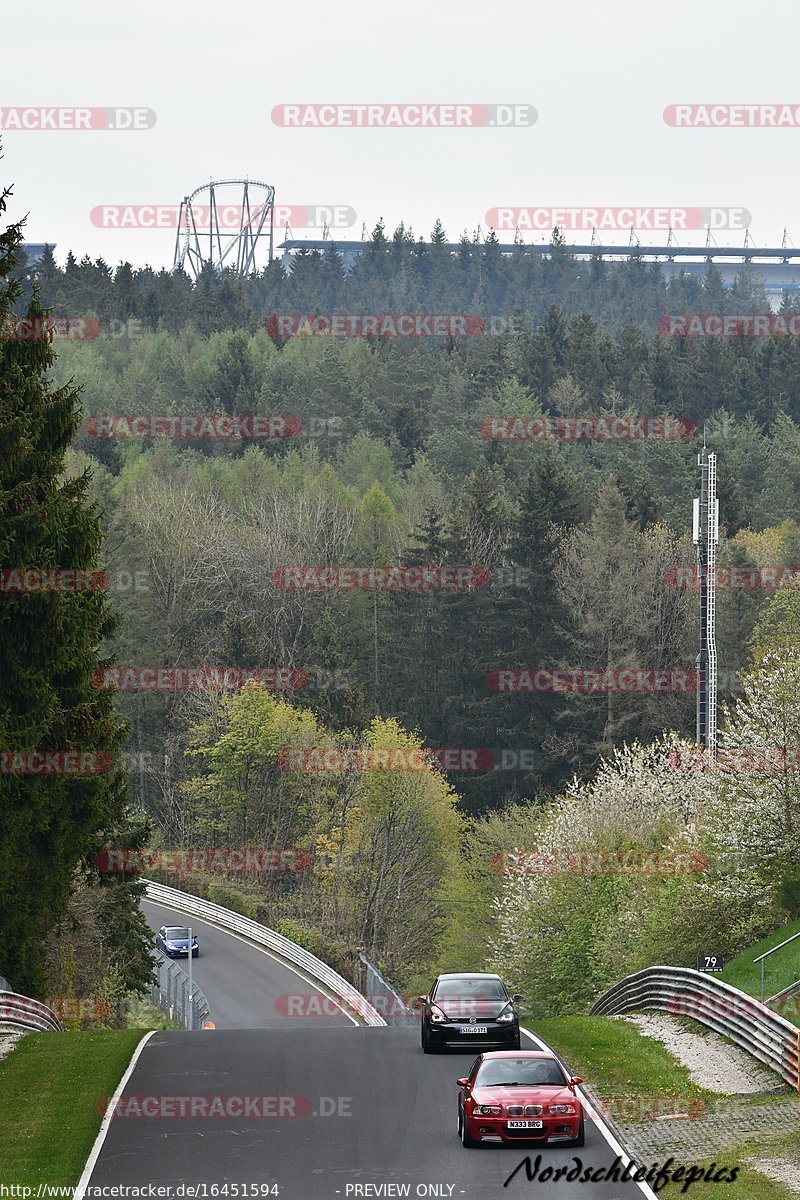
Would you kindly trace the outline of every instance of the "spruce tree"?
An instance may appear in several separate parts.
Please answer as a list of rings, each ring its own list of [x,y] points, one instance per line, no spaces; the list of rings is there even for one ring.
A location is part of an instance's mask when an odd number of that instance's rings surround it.
[[[65,477],[65,454],[81,419],[76,390],[56,387],[46,377],[56,358],[37,294],[29,302],[23,327],[29,336],[14,332],[7,318],[19,296],[19,283],[13,277],[22,227],[13,225],[0,232],[0,460],[0,648],[0,971],[21,991],[39,993],[44,985],[44,959],[80,871],[99,882],[93,865],[96,853],[125,826],[125,795],[123,774],[109,767],[125,735],[116,718],[111,693],[93,686],[93,673],[106,664],[98,647],[112,632],[114,623],[103,590],[67,590],[67,575],[33,591],[35,578],[28,574],[22,588],[10,571],[91,572],[98,566],[101,538],[98,516],[87,500],[88,475]],[[138,946],[125,951],[139,963],[132,976],[142,983],[148,970],[141,937]],[[143,923],[134,894],[128,893],[130,919],[141,935]],[[46,751],[98,755],[96,759],[41,758]],[[7,189],[0,198],[0,215],[6,210]],[[99,773],[76,773],[75,768],[100,768]]]

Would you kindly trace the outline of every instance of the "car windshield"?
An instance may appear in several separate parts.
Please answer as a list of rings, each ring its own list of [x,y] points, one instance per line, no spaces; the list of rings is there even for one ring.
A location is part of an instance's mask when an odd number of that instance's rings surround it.
[[[184,927],[172,927],[166,929],[166,937],[170,940],[188,940],[188,929]]]
[[[435,994],[436,998],[447,998],[465,1000],[496,1000],[507,999],[507,993],[502,983],[495,979],[468,978],[443,980],[438,983]]]
[[[501,1086],[564,1086],[567,1082],[564,1072],[556,1061],[551,1058],[536,1059],[532,1058],[486,1059],[479,1069],[474,1084],[481,1087]]]

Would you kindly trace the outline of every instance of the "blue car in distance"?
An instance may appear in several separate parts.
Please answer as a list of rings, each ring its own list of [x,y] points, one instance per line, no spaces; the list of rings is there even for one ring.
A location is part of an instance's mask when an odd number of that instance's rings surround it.
[[[189,928],[176,926],[170,927],[162,926],[156,936],[156,948],[162,950],[169,958],[188,957],[189,949]],[[192,957],[198,957],[199,951],[197,938],[192,936]]]

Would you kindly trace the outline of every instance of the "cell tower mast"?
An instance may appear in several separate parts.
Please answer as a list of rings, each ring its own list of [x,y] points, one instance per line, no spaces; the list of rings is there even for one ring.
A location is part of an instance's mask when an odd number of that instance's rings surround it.
[[[719,502],[717,498],[717,467],[716,454],[710,453],[704,444],[697,458],[701,474],[701,495],[693,501],[693,541],[697,548],[700,592],[700,641],[696,664],[698,678],[696,740],[707,749],[715,750],[717,742],[717,660],[715,634],[716,570],[719,519]]]

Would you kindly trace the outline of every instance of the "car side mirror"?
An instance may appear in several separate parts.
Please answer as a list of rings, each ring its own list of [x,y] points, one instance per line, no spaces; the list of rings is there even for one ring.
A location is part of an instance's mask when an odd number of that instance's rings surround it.
[[[584,1081],[579,1077],[575,1077],[570,1079],[569,1084],[570,1087],[574,1087],[582,1083]]]
[[[422,995],[417,997],[416,998],[416,1002],[420,1004],[425,1004],[427,1000],[427,996]]]
[[[512,994],[511,998],[513,1003],[519,1003],[524,1000],[524,996],[521,994]]]
[[[461,1078],[456,1080],[457,1086],[464,1088],[469,1086],[469,1082],[468,1078]]]

